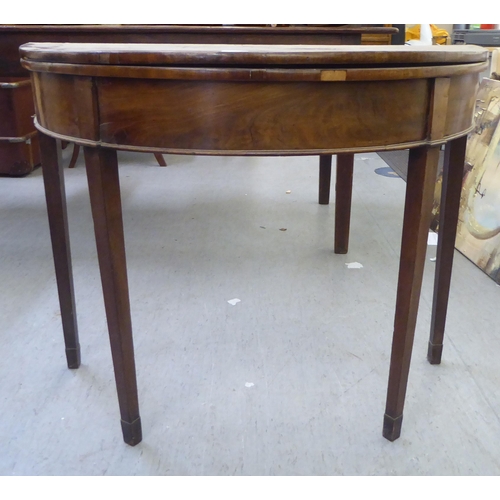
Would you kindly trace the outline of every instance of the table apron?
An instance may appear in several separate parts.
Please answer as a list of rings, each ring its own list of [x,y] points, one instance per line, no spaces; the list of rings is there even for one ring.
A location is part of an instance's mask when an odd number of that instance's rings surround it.
[[[112,147],[118,149],[180,153],[239,155],[321,154],[352,151],[380,151],[422,145],[437,145],[470,132],[479,74],[474,73],[438,78],[379,81],[271,81],[190,81],[96,77],[45,73],[32,73],[37,105],[36,113],[39,130],[85,145]],[[439,127],[432,123],[439,119]]]

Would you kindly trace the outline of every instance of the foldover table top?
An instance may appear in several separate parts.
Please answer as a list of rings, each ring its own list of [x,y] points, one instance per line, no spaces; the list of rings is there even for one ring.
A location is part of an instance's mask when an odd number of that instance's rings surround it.
[[[31,61],[61,63],[114,65],[149,65],[196,64],[204,66],[214,65],[255,64],[266,66],[306,66],[310,65],[329,66],[341,66],[365,65],[377,67],[397,65],[406,66],[420,65],[427,66],[480,63],[487,60],[488,52],[483,48],[471,45],[463,46],[431,46],[427,47],[409,46],[309,45],[225,44],[162,44],[136,43],[132,44],[110,43],[66,43],[37,42],[24,44],[21,48],[21,53],[25,66]]]

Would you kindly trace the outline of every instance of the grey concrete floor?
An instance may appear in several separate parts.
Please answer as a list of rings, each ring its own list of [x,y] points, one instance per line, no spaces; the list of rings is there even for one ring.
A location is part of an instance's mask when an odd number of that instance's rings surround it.
[[[426,355],[431,306],[435,247],[429,246],[401,438],[392,444],[381,436],[391,343],[405,185],[403,180],[379,175],[374,170],[387,166],[376,154],[356,155],[350,252],[346,255],[333,254],[334,207],[317,205],[317,157],[279,158],[223,158],[166,156],[169,167],[158,167],[152,155],[120,153],[120,170],[143,439],[134,449],[122,441],[84,167],[81,157],[75,170],[65,170],[82,363],[80,370],[67,370],[40,169],[24,179],[0,178],[0,336],[3,356],[0,366],[0,474],[5,475],[446,475],[497,475],[500,471],[500,390],[500,330],[499,286],[456,251],[443,363],[439,366],[428,365]],[[348,269],[349,262],[360,262],[364,268]],[[227,302],[235,297],[241,301],[233,306]]]

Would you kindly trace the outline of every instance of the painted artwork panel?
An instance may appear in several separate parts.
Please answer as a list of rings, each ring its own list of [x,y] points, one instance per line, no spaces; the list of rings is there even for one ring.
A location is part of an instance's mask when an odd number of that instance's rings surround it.
[[[469,136],[468,140],[456,243],[456,248],[499,284],[500,282],[500,81],[483,78],[478,91],[475,115],[475,129]]]

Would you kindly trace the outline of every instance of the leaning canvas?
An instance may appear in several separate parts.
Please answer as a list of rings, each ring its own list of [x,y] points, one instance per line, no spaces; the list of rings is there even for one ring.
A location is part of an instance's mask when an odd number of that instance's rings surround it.
[[[468,139],[456,243],[456,248],[479,267],[495,281],[500,284],[500,81],[484,78],[478,90],[475,118],[475,128]]]

